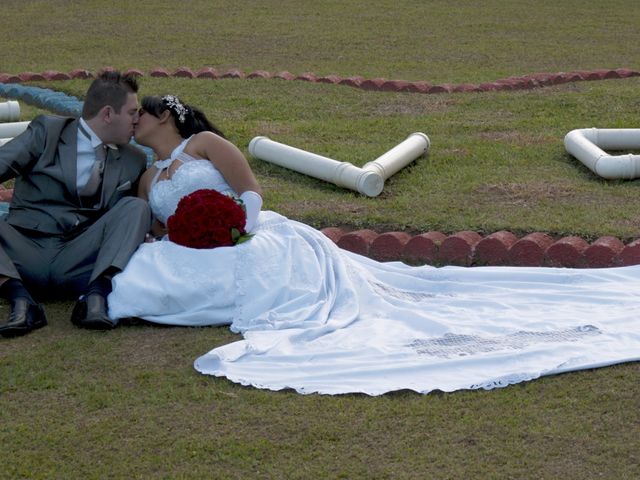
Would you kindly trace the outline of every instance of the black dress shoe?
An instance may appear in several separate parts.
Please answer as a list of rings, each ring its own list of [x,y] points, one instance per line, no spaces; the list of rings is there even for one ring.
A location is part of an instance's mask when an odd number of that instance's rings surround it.
[[[80,298],[74,307],[71,318],[71,322],[78,327],[99,330],[106,330],[115,328],[118,324],[118,320],[113,320],[109,318],[107,311],[107,303],[105,297],[99,294],[90,294]]]
[[[39,304],[33,303],[24,297],[19,297],[11,302],[11,311],[5,323],[0,324],[0,335],[7,337],[23,335],[33,330],[43,327],[48,324],[43,307]]]

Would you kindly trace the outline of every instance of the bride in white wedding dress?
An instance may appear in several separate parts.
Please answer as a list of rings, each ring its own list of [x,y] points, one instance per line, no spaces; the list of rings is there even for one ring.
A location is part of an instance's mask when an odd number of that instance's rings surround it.
[[[341,249],[315,229],[269,211],[261,211],[261,191],[243,154],[212,127],[201,113],[172,96],[144,98],[135,141],[152,148],[159,159],[142,178],[139,195],[148,199],[156,220],[152,234],[162,236],[164,224],[184,195],[205,187],[242,197],[247,208],[247,229],[255,235],[239,246],[192,250],[165,239],[141,245],[124,271],[113,278],[113,291],[107,300],[112,318],[138,317],[154,323],[185,326],[228,325],[244,339],[211,350],[195,360],[195,368],[202,373],[226,377],[237,383],[275,390],[290,388],[302,393],[337,393],[360,392],[373,395],[406,388],[420,392],[497,387],[562,372],[640,360],[640,267],[597,269],[569,269],[506,267],[410,267],[397,262],[380,263]]]

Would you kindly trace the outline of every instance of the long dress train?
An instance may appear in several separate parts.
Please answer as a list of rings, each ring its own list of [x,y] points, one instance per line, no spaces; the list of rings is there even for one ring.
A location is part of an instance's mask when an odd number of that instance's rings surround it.
[[[499,387],[551,374],[640,360],[640,266],[600,269],[525,268],[519,267],[410,267],[398,262],[381,263],[340,249],[316,229],[267,211],[260,214],[254,237],[241,245],[205,250],[189,249],[165,240],[141,245],[123,272],[114,278],[114,289],[108,300],[111,317],[139,317],[157,323],[188,326],[228,325],[244,339],[212,349],[194,361],[196,370],[247,385],[275,390],[290,388],[302,393],[336,393],[359,392],[374,395],[405,388],[420,392]],[[155,214],[163,220],[173,212],[180,197],[201,187],[232,190],[209,161],[193,159],[178,151],[175,156],[185,162],[170,180],[155,183],[149,200]]]

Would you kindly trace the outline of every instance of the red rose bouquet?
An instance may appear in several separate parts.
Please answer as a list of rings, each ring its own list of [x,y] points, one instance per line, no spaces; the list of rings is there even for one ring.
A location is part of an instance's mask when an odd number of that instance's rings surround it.
[[[202,189],[193,192],[180,200],[174,214],[168,218],[167,225],[169,239],[175,243],[192,248],[205,249],[223,246],[231,246],[244,241],[251,237],[245,232],[246,214],[241,201],[211,189]]]

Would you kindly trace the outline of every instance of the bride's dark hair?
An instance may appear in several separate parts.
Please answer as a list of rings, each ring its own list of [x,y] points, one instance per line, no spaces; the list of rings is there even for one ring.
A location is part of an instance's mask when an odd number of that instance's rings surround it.
[[[224,138],[226,138],[222,131],[210,122],[201,110],[183,103],[176,96],[170,95],[166,95],[162,97],[156,96],[145,96],[142,100],[142,109],[146,112],[158,117],[165,111],[169,110],[173,117],[179,133],[183,138],[187,138],[194,134],[204,131],[210,131]]]

